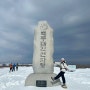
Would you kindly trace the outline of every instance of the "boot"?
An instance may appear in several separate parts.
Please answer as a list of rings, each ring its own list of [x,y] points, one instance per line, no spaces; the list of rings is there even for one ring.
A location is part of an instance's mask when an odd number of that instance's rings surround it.
[[[66,84],[63,84],[62,86],[63,88],[67,88]]]
[[[54,82],[54,78],[52,77],[51,78]]]

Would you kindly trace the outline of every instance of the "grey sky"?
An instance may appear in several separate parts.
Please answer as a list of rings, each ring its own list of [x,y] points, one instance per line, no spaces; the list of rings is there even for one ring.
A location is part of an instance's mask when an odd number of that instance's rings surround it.
[[[4,63],[4,62],[8,63],[13,62],[27,63],[31,63],[32,62],[33,52],[33,45],[34,29],[38,22],[38,21],[42,20],[46,20],[53,29],[54,31],[54,55],[53,57],[55,61],[57,61],[62,57],[64,57],[67,61],[68,63],[72,64],[81,63],[90,64],[90,39],[89,41],[90,35],[90,0],[53,0],[53,3],[52,0],[0,0],[0,63]]]

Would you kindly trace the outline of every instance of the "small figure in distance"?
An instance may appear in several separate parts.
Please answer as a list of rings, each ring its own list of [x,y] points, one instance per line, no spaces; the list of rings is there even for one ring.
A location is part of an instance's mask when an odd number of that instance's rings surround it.
[[[66,84],[65,75],[64,77],[65,71],[69,70],[65,60],[64,58],[61,58],[60,63],[60,71],[57,76],[53,77],[50,78],[53,80],[53,81],[58,79],[58,78],[62,77],[63,84],[62,85],[63,88],[67,88]]]
[[[11,72],[13,67],[12,63],[8,66],[10,67],[10,71],[8,72]]]
[[[18,71],[18,62],[16,65],[16,71]]]
[[[14,62],[13,67],[13,71],[15,71],[15,68],[16,66]]]

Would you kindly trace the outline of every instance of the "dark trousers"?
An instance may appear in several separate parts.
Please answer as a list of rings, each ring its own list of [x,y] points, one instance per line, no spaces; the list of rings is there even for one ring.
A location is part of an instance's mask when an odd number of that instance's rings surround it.
[[[67,83],[66,82],[64,75],[66,73],[61,71],[56,77],[54,77],[55,80],[59,78],[60,77],[62,77],[63,84]]]
[[[11,66],[10,68],[10,72],[12,70]]]
[[[16,67],[17,72],[18,71],[18,67]]]

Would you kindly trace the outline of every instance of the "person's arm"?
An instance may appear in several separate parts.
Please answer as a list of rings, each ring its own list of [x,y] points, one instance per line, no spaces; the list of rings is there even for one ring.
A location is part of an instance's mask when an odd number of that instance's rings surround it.
[[[68,71],[69,71],[68,65],[65,63],[64,62],[64,66],[67,72]]]
[[[64,65],[66,70],[70,72],[74,72],[74,70],[71,70],[69,69],[67,64],[65,63]]]

